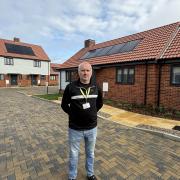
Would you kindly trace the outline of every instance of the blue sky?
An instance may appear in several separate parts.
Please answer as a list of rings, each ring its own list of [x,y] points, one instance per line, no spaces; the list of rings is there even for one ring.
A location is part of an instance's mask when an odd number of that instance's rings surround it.
[[[84,40],[89,39],[94,39],[98,43],[128,35],[175,22],[180,21],[180,0],[146,0],[148,1],[140,0],[0,0],[0,38],[12,40],[15,37],[19,37],[22,42],[37,44],[42,46],[50,58],[53,63],[62,63],[73,55],[84,46]]]

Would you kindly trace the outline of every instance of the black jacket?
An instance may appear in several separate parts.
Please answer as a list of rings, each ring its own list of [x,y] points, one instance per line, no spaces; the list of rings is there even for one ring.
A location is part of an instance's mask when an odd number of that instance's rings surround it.
[[[86,130],[91,129],[97,126],[97,113],[102,106],[103,106],[102,93],[100,89],[98,88],[96,84],[91,82],[90,84],[82,84],[79,80],[71,83],[66,86],[63,96],[61,106],[64,111],[69,115],[69,128],[77,130]],[[82,94],[80,90],[80,87],[84,93],[85,93],[88,88],[90,88],[90,92],[87,101],[90,105],[90,108],[84,109],[83,108],[83,104],[85,104],[86,100]]]

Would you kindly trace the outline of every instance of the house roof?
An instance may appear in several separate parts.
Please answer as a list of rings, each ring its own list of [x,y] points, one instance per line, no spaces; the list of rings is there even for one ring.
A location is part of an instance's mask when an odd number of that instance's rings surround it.
[[[49,57],[47,55],[41,46],[37,45],[30,44],[22,42],[18,42],[11,40],[0,39],[0,56],[6,57],[10,57],[26,59],[32,59],[37,60],[50,61]],[[34,55],[23,54],[8,52],[7,47],[6,49],[6,44],[15,45],[19,46],[17,47],[22,47],[22,46],[26,48],[32,49],[32,50],[34,54]]]
[[[78,66],[81,62],[86,61],[93,65],[100,65],[116,63],[127,62],[147,60],[152,60],[172,58],[179,58],[180,56],[180,22],[176,22],[176,23],[171,24],[160,27],[142,32],[131,35],[108,41],[96,44],[93,46],[87,48],[83,48],[68,60],[62,64],[61,69],[68,68],[73,68]],[[129,41],[133,41],[135,40],[141,40],[137,46],[135,47],[133,51],[115,54],[96,57],[91,58],[87,59],[79,59],[89,51],[109,46],[124,43]]]
[[[54,68],[59,68],[63,65],[62,64],[54,63],[50,63],[50,66]]]
[[[53,75],[58,75],[59,73],[60,72],[56,70],[61,68],[61,64],[54,63],[50,63],[50,74]]]

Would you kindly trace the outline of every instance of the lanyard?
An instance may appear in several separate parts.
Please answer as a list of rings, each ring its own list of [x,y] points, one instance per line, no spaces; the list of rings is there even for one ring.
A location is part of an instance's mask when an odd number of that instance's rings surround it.
[[[87,103],[87,99],[90,92],[90,88],[88,88],[85,92],[85,94],[81,88],[80,87],[80,91],[84,98],[85,98],[85,99]]]

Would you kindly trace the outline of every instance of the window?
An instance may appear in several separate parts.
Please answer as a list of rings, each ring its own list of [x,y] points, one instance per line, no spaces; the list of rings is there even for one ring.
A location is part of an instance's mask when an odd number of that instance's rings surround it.
[[[134,76],[135,72],[134,67],[119,67],[121,68],[117,68],[116,79],[117,83],[126,84],[134,84]]]
[[[71,71],[66,71],[66,82],[71,82]]]
[[[174,66],[172,66],[171,69],[171,84],[176,85],[180,85],[180,65],[176,66],[178,65]]]
[[[14,65],[14,63],[13,58],[4,58],[4,64],[7,65]]]
[[[46,76],[44,75],[42,75],[40,76],[41,80],[45,80],[46,78]]]
[[[55,75],[51,75],[50,78],[50,80],[56,80],[56,76]]]
[[[0,80],[4,80],[4,74],[0,74]]]
[[[34,63],[34,67],[41,67],[41,61],[39,61],[35,60]]]

